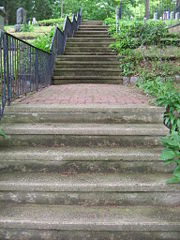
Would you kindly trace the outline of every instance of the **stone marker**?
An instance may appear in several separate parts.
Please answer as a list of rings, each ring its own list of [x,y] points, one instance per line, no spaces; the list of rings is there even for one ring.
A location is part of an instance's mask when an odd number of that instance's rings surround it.
[[[175,16],[174,15],[174,11],[171,11],[170,15],[170,19],[173,20],[174,20]]]
[[[0,30],[4,30],[4,19],[6,14],[5,11],[4,7],[0,7]]]
[[[156,12],[154,12],[154,19],[155,21],[158,20],[158,13]]]
[[[175,16],[175,19],[178,20],[180,19],[180,12],[177,12]]]
[[[16,16],[16,20],[15,31],[17,32],[21,31],[21,28],[23,24],[26,24],[26,13],[25,9],[21,7],[22,8],[18,8],[17,11]]]
[[[166,11],[166,20],[169,20],[170,18],[170,16],[169,11]]]
[[[32,25],[36,25],[37,23],[37,21],[35,17],[33,17],[32,24]]]

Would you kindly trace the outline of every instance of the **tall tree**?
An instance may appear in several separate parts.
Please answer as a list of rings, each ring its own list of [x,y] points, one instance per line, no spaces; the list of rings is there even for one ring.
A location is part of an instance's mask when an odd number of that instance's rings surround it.
[[[63,1],[64,0],[61,0],[61,18],[63,18],[63,3],[64,5]]]
[[[150,7],[149,0],[145,0],[145,15],[146,19],[149,19],[150,17]]]

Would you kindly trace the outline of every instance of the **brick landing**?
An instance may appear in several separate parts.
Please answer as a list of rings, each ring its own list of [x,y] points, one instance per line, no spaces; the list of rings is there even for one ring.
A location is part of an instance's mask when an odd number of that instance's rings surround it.
[[[53,85],[38,92],[17,100],[16,103],[27,104],[67,104],[71,105],[84,104],[100,104],[121,105],[127,105],[131,104],[144,105],[148,105],[148,98],[139,92],[135,88],[131,88],[120,85],[96,84],[70,84],[68,85],[63,85],[53,86]]]

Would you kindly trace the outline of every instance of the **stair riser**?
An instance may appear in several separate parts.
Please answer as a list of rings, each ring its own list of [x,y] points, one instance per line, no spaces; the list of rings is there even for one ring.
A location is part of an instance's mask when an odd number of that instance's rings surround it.
[[[100,76],[98,77],[105,76],[109,76],[111,79],[111,76],[117,76],[117,77],[121,76],[121,73],[118,71],[101,71],[95,70],[97,71],[93,70],[95,71],[91,70],[93,71],[85,70],[86,69],[82,70],[84,71],[76,69],[72,70],[68,70],[68,68],[65,72],[65,70],[56,70],[55,68],[54,75],[55,76],[91,76],[93,74],[95,76]]]
[[[93,43],[102,43],[104,42],[109,43],[109,44],[114,42],[115,41],[111,39],[113,38],[102,38],[104,39],[100,38],[90,38],[90,37],[85,39],[83,38],[79,38],[81,37],[75,38],[75,37],[66,41],[68,42],[66,43],[72,43],[70,42],[76,43],[78,42],[79,43],[83,42],[82,43],[86,42]]]
[[[79,26],[87,26],[91,25],[96,26],[103,26],[103,21],[85,21],[80,23],[82,24]]]
[[[99,47],[95,48],[97,47],[92,48],[80,47],[66,47],[65,53],[68,54],[66,53],[71,53],[72,51],[73,55],[75,53],[79,53],[83,52],[88,53],[88,52],[93,53],[100,53],[98,52],[102,53],[106,53],[105,54],[107,53],[108,56],[109,53],[113,53],[114,55],[114,53],[111,49],[107,48],[102,48],[104,47],[100,48]]]
[[[81,61],[105,61],[109,62],[107,61],[117,61],[117,57],[115,56],[107,55],[109,56],[87,56],[83,55],[81,56],[63,56],[60,58],[56,60],[59,61],[78,61],[76,62]]]
[[[68,47],[78,47],[76,48],[81,47],[87,47],[87,48],[91,47],[89,48],[94,47],[100,48],[102,47],[106,47],[108,48],[110,44],[109,42],[105,43],[104,42],[100,43],[95,43],[81,42],[71,42],[73,43],[69,43],[65,46]]]
[[[113,109],[102,111],[100,109],[98,113],[97,110],[85,110],[81,111],[76,108],[76,112],[72,111],[61,110],[57,110],[57,112],[49,112],[43,113],[44,112],[31,111],[29,114],[25,108],[23,113],[18,110],[16,112],[10,111],[11,112],[6,111],[2,120],[2,123],[49,123],[47,122],[56,123],[112,123],[161,123],[163,118],[163,113],[159,112],[152,111],[147,109],[143,110],[139,110],[135,108],[134,109],[130,108],[131,109],[125,109],[117,110],[113,111]]]
[[[111,160],[107,161],[98,160],[96,161],[92,160],[88,161],[87,160],[81,161],[72,160],[64,161],[66,160],[58,161],[54,161],[50,159],[48,160],[31,159],[27,160],[14,160],[0,160],[0,173],[7,173],[20,172],[24,173],[25,172],[29,173],[33,172],[62,173],[60,174],[91,173],[129,173],[127,174],[134,173],[172,173],[175,166],[164,167],[164,163],[158,160],[156,161],[123,161],[119,159],[119,161],[115,161]]]
[[[63,205],[74,205],[97,206],[132,206],[137,205],[146,206],[150,205],[151,206],[156,206],[173,207],[180,206],[180,192],[175,193],[171,192],[160,192],[156,191],[148,192],[132,192],[128,193],[118,192],[85,192],[54,192],[21,191],[0,191],[0,202],[12,203],[35,204]]]
[[[123,240],[175,240],[179,240],[179,232],[171,231],[172,232],[162,231],[155,232],[147,231],[143,231],[139,232],[135,231],[126,231],[122,232],[122,231],[118,232],[99,231],[75,231],[77,230],[72,231],[68,231],[46,230],[36,230],[20,229],[20,228],[16,230],[12,229],[5,229],[1,228],[0,231],[0,239],[7,240],[41,240]]]
[[[26,135],[20,134],[22,135],[14,135],[8,136],[6,140],[2,141],[0,141],[0,146],[8,147],[13,146],[50,146],[58,147],[63,146],[69,146],[80,147],[78,146],[87,147],[112,147],[125,146],[123,147],[130,146],[161,146],[161,141],[160,136],[111,136],[105,136],[83,135],[64,135],[54,134],[50,135],[50,134],[46,135],[42,134],[43,135],[32,135],[34,134],[28,135],[30,134]]]
[[[107,52],[107,51],[100,52],[102,51],[90,51],[90,50],[86,52],[85,48],[84,50],[82,50],[78,52],[79,51],[67,50],[65,51],[65,55],[78,55],[83,57],[82,55],[86,56],[89,55],[89,56],[92,55],[98,55],[98,56],[102,55],[102,56],[104,55],[105,56],[107,55],[112,56],[110,55],[115,56],[115,54],[111,51]]]
[[[100,32],[104,32],[102,33],[107,32],[108,32],[108,29],[106,28],[100,28],[102,27],[97,28],[87,27],[89,28],[85,27],[80,27],[78,31],[79,33],[84,32],[92,32],[90,31],[97,32],[95,31]]]
[[[60,62],[56,63],[56,68],[62,69],[62,68],[66,69],[65,68],[69,69],[67,68],[92,68],[96,69],[99,68],[103,68],[107,69],[109,66],[109,64],[98,64],[100,63],[93,64],[93,62],[86,63],[84,64],[76,62],[76,63],[71,64],[70,62],[68,63],[62,63],[64,62],[60,63],[62,62],[58,63]],[[114,69],[119,69],[119,64],[112,64],[110,67]]]
[[[64,80],[55,80],[53,81],[53,85],[57,85],[72,84],[85,84],[83,83],[90,84],[95,84],[93,83],[100,84],[118,84],[118,85],[123,83],[123,82],[120,78],[116,80],[106,79],[108,80],[103,80],[99,78],[92,80],[87,79],[89,80],[85,79],[77,80],[72,79]]]
[[[84,38],[84,42],[85,40],[85,38],[94,38],[94,39],[98,38],[102,38],[104,41],[104,39],[110,37],[108,38],[111,39],[113,38],[110,38],[111,37],[107,34],[109,33],[104,34],[100,33],[102,34],[92,34],[94,33],[89,34],[83,33],[85,34],[81,33],[77,33],[79,34],[75,34],[74,37],[76,38],[80,37],[78,38]]]

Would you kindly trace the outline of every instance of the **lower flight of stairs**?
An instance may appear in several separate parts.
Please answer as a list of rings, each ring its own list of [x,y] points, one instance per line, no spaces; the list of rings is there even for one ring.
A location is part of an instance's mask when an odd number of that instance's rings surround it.
[[[73,38],[69,38],[66,45],[65,54],[57,57],[57,59],[54,71],[53,82],[55,85],[71,83],[105,83],[122,84],[122,77],[120,71],[119,64],[116,53],[112,51],[109,47],[113,40],[108,33],[108,27],[104,26],[102,21],[86,21],[88,22],[83,22],[79,29],[75,34]]]
[[[0,142],[0,239],[27,240],[33,239],[58,240],[172,240],[180,240],[180,185],[167,185],[166,181],[170,176],[174,166],[165,167],[160,160],[160,154],[162,148],[160,138],[169,132],[162,123],[164,109],[155,107],[131,106],[50,106],[12,105],[6,109],[1,127],[7,135],[7,139]]]

